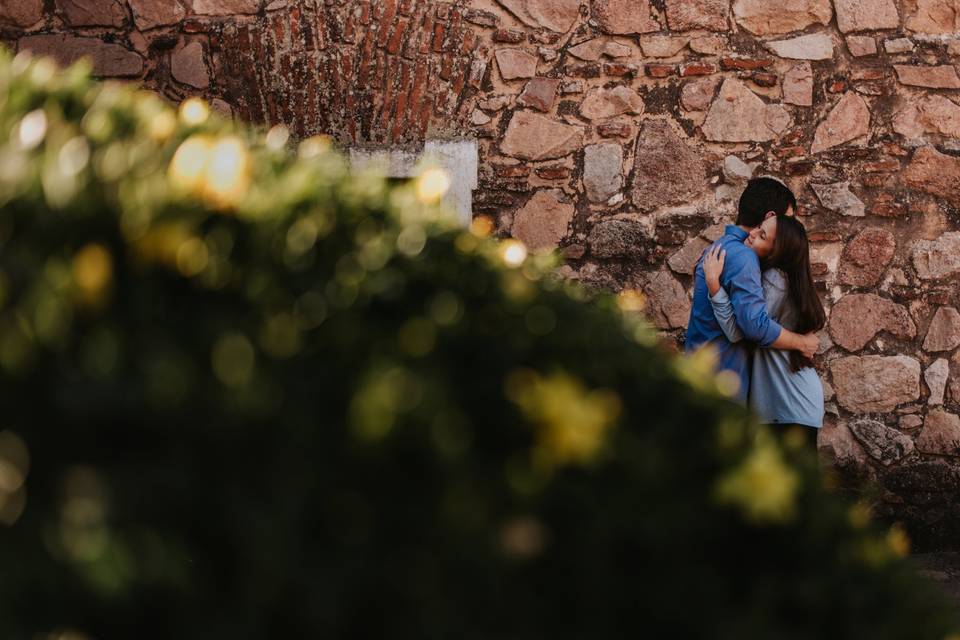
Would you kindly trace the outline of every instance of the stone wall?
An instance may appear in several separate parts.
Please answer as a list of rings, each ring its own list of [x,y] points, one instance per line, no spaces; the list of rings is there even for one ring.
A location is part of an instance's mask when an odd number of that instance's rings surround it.
[[[416,0],[0,0],[1,39],[13,47],[52,54],[64,62],[89,53],[99,74],[136,79],[173,100],[204,94],[217,109],[256,122],[285,123],[298,137],[327,132],[346,145],[422,145],[427,138],[477,137],[482,171],[473,210],[534,248],[558,248],[566,258],[565,273],[590,285],[643,290],[650,317],[668,341],[680,343],[688,312],[692,269],[703,248],[719,233],[749,175],[781,175],[800,197],[802,219],[810,232],[815,273],[831,315],[818,358],[831,412],[819,444],[843,470],[880,480],[884,492],[880,511],[908,518],[921,545],[956,546],[960,536],[960,460],[960,320],[957,275],[960,271],[960,76],[960,6],[953,0],[465,0],[452,3]]]

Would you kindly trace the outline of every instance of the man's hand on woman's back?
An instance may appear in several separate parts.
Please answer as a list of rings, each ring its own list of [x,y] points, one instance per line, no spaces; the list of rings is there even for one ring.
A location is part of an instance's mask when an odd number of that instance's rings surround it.
[[[807,359],[812,359],[816,353],[819,347],[819,337],[814,333],[809,333],[802,336],[803,342],[802,348],[798,349]]]
[[[705,254],[703,260],[703,267],[706,283],[711,297],[715,295],[721,289],[720,279],[723,269],[726,252],[719,243],[715,243]]]

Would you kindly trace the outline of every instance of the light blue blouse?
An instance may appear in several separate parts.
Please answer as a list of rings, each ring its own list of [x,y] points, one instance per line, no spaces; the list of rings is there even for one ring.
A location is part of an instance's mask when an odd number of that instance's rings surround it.
[[[822,426],[824,411],[823,388],[816,370],[808,367],[796,372],[791,371],[789,351],[776,349],[757,347],[752,358],[749,392],[749,405],[764,423],[775,424],[795,423],[818,428]],[[785,275],[779,269],[770,269],[763,273],[762,284],[768,315],[786,328],[795,331],[797,319],[796,311],[787,296]],[[732,304],[725,290],[721,288],[710,300],[716,319],[730,342],[743,340],[743,334],[737,323]]]

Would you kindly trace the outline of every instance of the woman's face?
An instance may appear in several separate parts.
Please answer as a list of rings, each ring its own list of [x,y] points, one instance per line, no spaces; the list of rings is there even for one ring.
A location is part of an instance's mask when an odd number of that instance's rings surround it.
[[[776,232],[776,216],[770,216],[758,227],[752,230],[744,242],[750,248],[757,254],[758,258],[763,259],[769,256],[773,251]]]

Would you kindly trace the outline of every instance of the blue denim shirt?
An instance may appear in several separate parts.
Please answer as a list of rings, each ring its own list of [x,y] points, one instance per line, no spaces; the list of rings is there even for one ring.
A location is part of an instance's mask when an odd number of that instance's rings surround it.
[[[743,243],[748,234],[735,225],[726,225],[725,234],[717,241],[726,252],[724,268],[719,283],[728,293],[736,319],[745,340],[766,348],[778,339],[782,327],[768,315],[763,294],[759,261],[755,253]],[[733,370],[741,380],[737,399],[745,405],[749,388],[750,377],[747,345],[744,341],[732,343],[728,340],[714,314],[706,284],[701,256],[695,271],[694,294],[687,330],[685,349],[689,352],[711,342],[720,354],[719,370]]]

